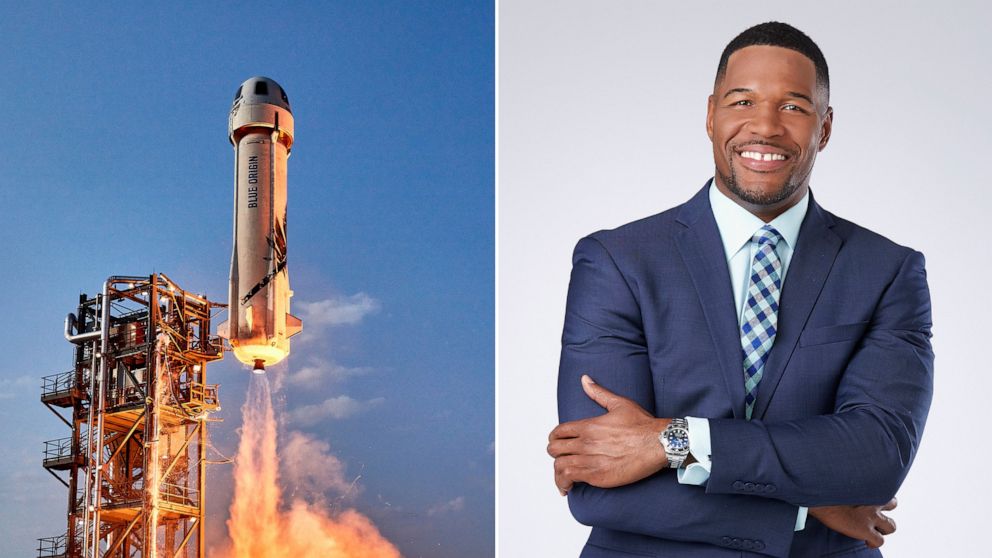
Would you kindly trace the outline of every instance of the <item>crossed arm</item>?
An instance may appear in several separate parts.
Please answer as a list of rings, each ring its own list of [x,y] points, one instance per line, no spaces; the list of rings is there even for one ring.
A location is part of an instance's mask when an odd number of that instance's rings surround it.
[[[583,484],[603,488],[621,487],[659,472],[668,467],[668,461],[656,435],[670,423],[670,419],[656,419],[631,400],[617,395],[597,384],[588,376],[582,376],[582,387],[588,397],[607,410],[606,414],[600,417],[564,423],[555,428],[549,436],[548,453],[555,458],[555,481],[562,495]],[[896,530],[895,521],[881,512],[895,509],[897,501],[894,497],[883,505],[856,505],[822,506],[811,508],[810,513],[830,528],[853,538],[864,540],[870,549],[880,547],[884,542],[883,535],[889,535]],[[581,522],[596,525],[603,522],[588,522],[576,515]],[[781,539],[781,532],[771,535]]]
[[[574,516],[584,523],[678,540],[715,542],[731,527],[753,536],[763,533],[771,554],[787,553],[797,505],[816,506],[809,512],[835,530],[862,538],[875,547],[894,526],[880,512],[894,506],[893,498],[915,455],[931,398],[933,355],[929,344],[930,310],[922,255],[910,251],[877,305],[868,333],[845,370],[837,392],[834,414],[782,422],[711,419],[714,466],[705,490],[677,484],[674,473],[661,471],[668,464],[656,438],[669,419],[654,417],[653,388],[638,304],[620,273],[597,240],[584,239],[576,248],[566,319],[559,384],[559,408],[562,424],[552,433],[549,451],[556,459],[556,483],[567,492]],[[743,478],[776,485],[775,492],[745,493],[733,481]],[[600,386],[578,382],[585,371],[628,397],[620,397]]]

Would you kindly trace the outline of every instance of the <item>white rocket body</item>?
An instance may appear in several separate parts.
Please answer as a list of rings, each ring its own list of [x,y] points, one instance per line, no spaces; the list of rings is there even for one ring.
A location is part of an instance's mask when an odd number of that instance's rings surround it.
[[[255,373],[263,373],[265,366],[278,363],[290,353],[290,337],[302,331],[301,321],[290,313],[291,292],[286,264],[287,161],[294,140],[294,123],[287,96],[274,80],[255,76],[243,83],[236,94],[229,118],[229,137],[235,153],[234,239],[230,278],[228,320],[218,326],[219,334],[227,338],[237,360],[253,366]]]

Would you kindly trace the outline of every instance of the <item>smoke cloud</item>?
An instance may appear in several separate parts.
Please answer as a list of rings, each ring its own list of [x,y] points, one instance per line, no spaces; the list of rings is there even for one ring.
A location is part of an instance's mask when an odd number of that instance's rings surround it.
[[[374,524],[365,516],[353,509],[333,510],[317,496],[311,504],[303,496],[290,495],[288,507],[284,505],[282,485],[287,483],[312,496],[328,490],[347,495],[349,490],[344,480],[342,464],[329,453],[329,446],[298,433],[290,433],[283,452],[277,454],[277,427],[268,380],[264,375],[252,375],[248,397],[242,409],[243,421],[240,444],[234,468],[235,492],[228,522],[229,546],[217,554],[224,558],[298,558],[304,556],[319,556],[323,558],[400,558],[397,548],[382,536]]]
[[[346,478],[344,465],[337,457],[330,453],[330,445],[298,431],[291,431],[286,436],[287,440],[282,446],[280,452],[280,460],[285,476],[283,484],[285,488],[284,494],[289,498],[303,498],[310,502],[326,503],[327,497],[333,495],[338,503],[354,499],[361,489],[357,482],[357,478],[350,480]]]

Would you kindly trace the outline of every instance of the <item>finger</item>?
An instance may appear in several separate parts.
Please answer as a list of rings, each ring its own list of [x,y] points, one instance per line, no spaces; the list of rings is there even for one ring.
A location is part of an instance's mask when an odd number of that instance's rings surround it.
[[[566,495],[573,485],[572,481],[564,475],[564,471],[556,459],[554,469],[554,482],[559,491],[562,496]]]
[[[568,438],[566,439],[557,439],[550,442],[547,447],[547,451],[550,456],[556,458],[567,455],[583,454],[584,442],[578,438]]]
[[[896,531],[896,524],[893,518],[881,513],[878,513],[878,519],[874,528],[884,535],[890,535]]]
[[[868,537],[865,541],[868,548],[873,549],[878,548],[884,544],[884,538],[881,533],[880,533],[874,529],[869,529],[869,533]]]
[[[549,435],[549,442],[557,439],[574,438],[580,436],[584,429],[583,421],[572,421],[560,424],[553,429]]]
[[[574,483],[568,479],[556,473],[555,476],[555,483],[561,496],[566,496],[571,489]]]
[[[614,409],[624,398],[615,394],[604,387],[594,382],[591,377],[587,375],[583,375],[581,379],[582,386],[587,396],[591,398],[595,402],[609,411]]]
[[[574,484],[569,480],[556,474],[555,477],[555,483],[561,496],[566,496],[571,489]]]
[[[555,459],[554,466],[556,473],[568,478],[570,481],[584,482],[586,473],[588,472],[588,460],[587,456],[567,455]]]
[[[581,466],[582,460],[577,456],[566,456],[555,459],[554,469],[555,471],[555,482],[560,491],[563,495],[567,493],[575,482],[585,482],[585,477],[586,469]]]
[[[897,499],[894,496],[890,501],[883,506],[882,505],[881,510],[885,511],[889,511],[893,510],[897,507],[898,503]]]

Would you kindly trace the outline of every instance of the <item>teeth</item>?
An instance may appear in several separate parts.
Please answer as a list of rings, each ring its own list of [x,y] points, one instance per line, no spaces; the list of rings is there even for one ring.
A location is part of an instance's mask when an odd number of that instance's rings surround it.
[[[760,161],[784,160],[787,158],[783,155],[774,153],[762,153],[747,151],[741,152],[742,157]]]

